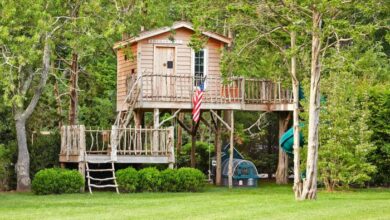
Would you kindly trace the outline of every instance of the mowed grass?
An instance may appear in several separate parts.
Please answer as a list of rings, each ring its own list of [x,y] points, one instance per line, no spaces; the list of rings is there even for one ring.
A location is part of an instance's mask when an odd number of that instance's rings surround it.
[[[0,219],[128,219],[285,219],[344,219],[390,219],[390,189],[365,189],[342,192],[331,193],[320,191],[317,200],[300,202],[295,201],[290,186],[277,186],[273,184],[262,184],[257,188],[240,188],[229,190],[225,188],[207,187],[204,192],[196,193],[155,193],[117,194],[110,192],[98,192],[91,195],[87,193],[81,194],[39,196],[29,193],[0,193]]]

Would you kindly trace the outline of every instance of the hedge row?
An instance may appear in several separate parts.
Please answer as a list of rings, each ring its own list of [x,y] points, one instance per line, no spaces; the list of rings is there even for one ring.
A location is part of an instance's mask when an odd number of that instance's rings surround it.
[[[119,170],[116,173],[117,182],[121,190],[125,192],[155,192],[159,191],[166,192],[193,192],[200,191],[205,185],[205,175],[199,170],[191,168],[169,169],[160,172],[158,169],[152,167],[141,169],[143,170],[138,171],[130,167],[125,169]]]
[[[58,168],[52,168],[48,169],[44,169],[38,172],[35,176],[32,182],[32,189],[34,193],[42,195],[45,194],[51,194],[74,193],[79,193],[80,189],[84,187],[84,179],[81,174],[77,171]]]

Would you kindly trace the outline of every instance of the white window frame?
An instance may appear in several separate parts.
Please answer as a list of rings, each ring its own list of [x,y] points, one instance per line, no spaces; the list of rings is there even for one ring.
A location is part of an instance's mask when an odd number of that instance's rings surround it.
[[[203,77],[204,77],[208,75],[208,48],[204,48],[202,49],[204,52],[204,73]],[[192,76],[195,76],[195,50],[193,49],[191,49],[191,72]]]

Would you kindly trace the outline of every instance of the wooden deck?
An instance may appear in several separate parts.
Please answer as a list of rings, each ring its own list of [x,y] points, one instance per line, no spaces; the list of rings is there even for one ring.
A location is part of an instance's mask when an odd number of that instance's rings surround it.
[[[196,86],[203,83],[205,88],[202,104],[202,109],[206,110],[211,109],[257,111],[292,111],[293,105],[292,106],[293,99],[291,90],[282,87],[281,83],[274,82],[269,80],[239,77],[233,77],[225,80],[218,77],[194,77],[187,74],[178,74],[174,75],[160,74],[145,74],[138,77],[135,74],[127,79],[127,89],[132,88],[136,83],[140,88],[140,92],[135,109],[152,109],[156,108],[163,109],[180,109],[187,110],[192,109],[192,99]],[[117,110],[125,109],[125,106],[119,106]]]
[[[62,163],[66,162],[75,163],[84,162],[103,163],[108,161],[112,161],[116,163],[159,163],[166,164],[175,162],[173,145],[174,147],[173,127],[156,129],[146,128],[118,128],[114,127],[110,130],[98,129],[86,129],[84,125],[76,125],[74,126],[63,126],[61,130],[61,151],[59,157]]]

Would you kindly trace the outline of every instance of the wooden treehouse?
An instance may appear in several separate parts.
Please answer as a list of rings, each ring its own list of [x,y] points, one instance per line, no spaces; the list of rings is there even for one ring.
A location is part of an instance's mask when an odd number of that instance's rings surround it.
[[[79,163],[82,172],[86,162],[104,163],[108,161],[116,163],[167,163],[172,167],[175,162],[174,147],[174,127],[165,128],[160,120],[160,112],[175,112],[174,116],[179,112],[191,112],[193,107],[192,99],[196,87],[203,83],[205,88],[201,108],[203,112],[209,112],[214,119],[223,123],[232,133],[234,129],[233,110],[256,111],[293,111],[293,102],[292,92],[288,89],[282,88],[280,83],[262,79],[238,77],[223,78],[220,69],[220,65],[222,49],[229,46],[231,39],[216,33],[205,31],[201,32],[207,40],[202,50],[196,52],[189,45],[190,40],[195,31],[189,22],[176,22],[172,26],[141,32],[138,36],[129,38],[116,43],[114,47],[117,53],[117,109],[118,115],[115,124],[107,130],[91,129],[83,125],[71,126],[63,126],[62,131],[60,162],[65,163]],[[153,128],[145,128],[143,124],[145,112],[153,112],[154,124]],[[179,124],[186,130],[191,131],[179,120]],[[222,118],[221,111],[228,113]],[[203,123],[209,123],[202,118]]]

